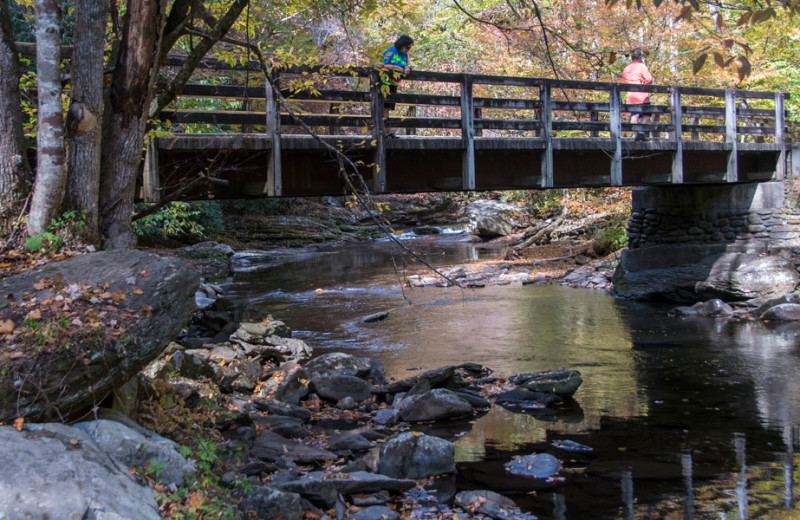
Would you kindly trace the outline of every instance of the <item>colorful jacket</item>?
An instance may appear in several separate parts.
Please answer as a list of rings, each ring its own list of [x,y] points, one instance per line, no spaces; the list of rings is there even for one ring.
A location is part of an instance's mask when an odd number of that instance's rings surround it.
[[[394,65],[403,68],[409,66],[410,60],[408,53],[400,53],[395,46],[392,46],[383,52],[383,63],[387,65]],[[389,71],[387,75],[388,77],[383,81],[391,85],[398,85],[398,80],[394,79],[395,76],[394,71]]]

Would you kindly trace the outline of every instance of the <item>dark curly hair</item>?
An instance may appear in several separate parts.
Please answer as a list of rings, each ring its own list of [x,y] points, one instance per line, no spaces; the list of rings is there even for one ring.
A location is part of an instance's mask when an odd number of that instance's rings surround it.
[[[631,53],[631,59],[634,60],[640,60],[644,57],[645,53],[640,49],[634,49]]]
[[[395,48],[399,51],[403,47],[410,47],[413,45],[414,41],[410,36],[406,35],[402,35],[398,37],[394,44]]]

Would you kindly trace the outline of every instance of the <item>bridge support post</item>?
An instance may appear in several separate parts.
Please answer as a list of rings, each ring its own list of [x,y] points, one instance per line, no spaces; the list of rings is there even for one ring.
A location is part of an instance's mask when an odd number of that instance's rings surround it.
[[[784,107],[784,94],[780,92],[775,92],[775,140],[776,144],[780,145],[781,149],[778,156],[775,173],[775,178],[779,180],[785,179],[787,174],[787,155],[785,134]]]
[[[373,123],[373,138],[375,142],[375,146],[373,164],[373,192],[377,193],[381,193],[385,192],[387,188],[386,177],[386,160],[384,134],[383,104],[384,100],[381,88],[381,82],[377,71],[373,70],[370,73],[371,110],[371,116]]]
[[[544,80],[540,88],[542,136],[545,140],[545,149],[542,155],[541,168],[541,188],[548,188],[554,185],[553,167],[552,104],[552,93],[551,82]]]
[[[276,88],[280,88],[279,79],[279,74],[274,68],[265,88],[266,102],[266,126],[271,145],[267,176],[267,182],[262,192],[270,197],[282,195],[281,135],[280,124],[280,108],[273,90],[272,85]]]
[[[462,155],[462,190],[474,190],[476,185],[475,172],[474,124],[473,78],[469,75],[465,74],[460,86],[461,92],[461,128],[463,148]]]
[[[153,203],[159,202],[161,198],[161,192],[158,161],[158,147],[156,143],[156,137],[151,137],[147,144],[146,149],[142,183],[142,198],[144,202]]]
[[[682,104],[681,93],[679,87],[673,87],[670,95],[670,99],[672,114],[672,124],[674,128],[674,137],[676,145],[672,163],[671,180],[672,184],[679,184],[683,182],[683,145],[682,122],[683,117],[682,110]]]
[[[726,178],[726,182],[736,182],[738,179],[738,164],[737,141],[737,129],[736,100],[735,91],[731,90],[725,90],[725,116],[726,142],[730,147],[728,154]]]
[[[621,99],[618,84],[614,84],[610,87],[609,96],[610,137],[614,144],[614,150],[610,165],[610,182],[611,186],[622,186],[622,158],[621,125]]]

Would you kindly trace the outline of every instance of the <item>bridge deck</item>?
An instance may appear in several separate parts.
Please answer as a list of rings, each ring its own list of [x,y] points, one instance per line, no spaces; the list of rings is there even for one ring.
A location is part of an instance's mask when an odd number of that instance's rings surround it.
[[[288,99],[281,102],[271,88],[236,85],[186,85],[181,102],[161,113],[176,134],[152,140],[141,192],[144,200],[155,200],[172,192],[200,172],[225,181],[184,193],[184,197],[249,197],[342,194],[344,188],[338,174],[338,164],[322,142],[346,152],[375,192],[564,188],[570,187],[745,182],[781,179],[791,170],[785,128],[784,94],[668,86],[642,86],[423,72],[414,72],[403,84],[402,93],[392,96],[402,117],[382,118],[383,94],[377,70],[356,69],[334,72],[317,70],[273,71],[272,81]],[[655,122],[631,124],[622,116],[632,108],[622,103],[622,92],[634,89],[653,92],[653,104],[644,108]],[[384,126],[403,134],[395,139],[384,138]],[[652,139],[634,142],[632,132],[647,132]],[[320,138],[307,135],[300,123],[310,126]],[[317,85],[318,91],[308,91],[309,77]],[[298,78],[306,85],[300,90],[295,85]],[[227,68],[214,62],[208,68]]]

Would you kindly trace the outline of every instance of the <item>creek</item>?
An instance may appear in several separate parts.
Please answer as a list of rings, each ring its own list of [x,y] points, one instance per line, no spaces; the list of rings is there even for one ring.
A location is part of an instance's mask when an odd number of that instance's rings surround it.
[[[494,285],[477,289],[403,287],[403,276],[417,273],[420,263],[404,267],[393,243],[375,242],[324,248],[299,260],[263,270],[236,274],[225,286],[226,296],[245,305],[247,316],[258,320],[268,313],[283,321],[318,354],[335,351],[381,360],[390,378],[401,379],[421,371],[466,362],[482,363],[501,377],[539,370],[567,368],[580,370],[584,381],[571,403],[553,414],[513,413],[498,406],[470,423],[448,425],[442,437],[455,438],[458,477],[442,481],[441,487],[491,489],[509,496],[522,508],[543,519],[736,518],[772,518],[777,511],[794,508],[800,440],[800,355],[797,348],[800,327],[741,321],[668,317],[669,307],[618,300],[605,293],[556,285]],[[566,480],[547,490],[521,489],[504,475],[502,464],[516,456],[545,451],[556,455],[569,470]],[[408,242],[436,266],[501,256],[502,251],[482,248],[458,233],[413,239]],[[567,453],[552,446],[553,441],[571,439],[594,449],[590,454]],[[371,323],[361,322],[364,316],[389,310],[388,319]]]

